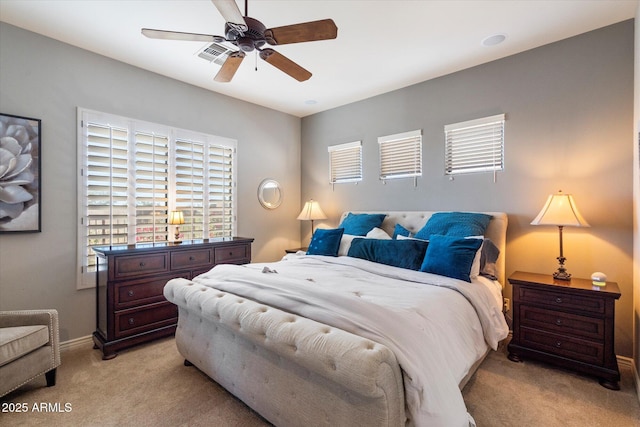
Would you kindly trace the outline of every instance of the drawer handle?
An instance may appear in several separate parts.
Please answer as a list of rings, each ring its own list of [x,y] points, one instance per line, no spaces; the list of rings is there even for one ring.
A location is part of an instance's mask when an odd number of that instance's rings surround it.
[[[195,259],[195,257],[194,256],[190,256],[189,259],[190,261],[194,261]]]
[[[128,321],[129,325],[134,325],[135,321],[134,318],[129,318]]]
[[[233,252],[231,250],[229,253],[229,256],[233,256]]]
[[[140,267],[144,267],[145,265],[145,263],[144,262],[140,262],[139,265]]]
[[[555,302],[559,304],[561,304],[563,301],[561,297],[556,297]]]
[[[561,347],[562,343],[559,341],[556,342],[556,347],[559,348]]]
[[[128,292],[128,296],[131,297],[135,296],[134,295],[134,291],[133,290],[129,290]]]
[[[557,319],[555,322],[556,325],[561,326],[563,322],[562,321],[561,319]]]

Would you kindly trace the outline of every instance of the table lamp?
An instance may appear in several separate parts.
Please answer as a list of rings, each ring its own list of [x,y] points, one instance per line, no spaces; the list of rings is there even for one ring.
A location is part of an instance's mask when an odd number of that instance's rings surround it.
[[[313,221],[317,219],[326,219],[327,217],[320,207],[317,201],[312,199],[306,202],[302,210],[297,218],[299,220],[311,220],[312,235],[313,235],[314,229]]]
[[[175,230],[175,236],[174,241],[175,243],[179,243],[181,242],[179,236],[180,232],[179,229],[179,225],[180,225],[185,223],[183,213],[182,211],[171,211],[169,217],[169,224],[174,225],[176,225]]]
[[[565,194],[560,191],[556,194],[553,194],[549,196],[544,206],[538,215],[531,223],[533,225],[554,225],[559,227],[559,242],[560,254],[557,258],[559,262],[559,268],[553,275],[554,278],[560,280],[571,280],[571,274],[567,272],[564,263],[566,259],[563,254],[563,226],[589,227],[589,225],[579,212],[571,194]]]

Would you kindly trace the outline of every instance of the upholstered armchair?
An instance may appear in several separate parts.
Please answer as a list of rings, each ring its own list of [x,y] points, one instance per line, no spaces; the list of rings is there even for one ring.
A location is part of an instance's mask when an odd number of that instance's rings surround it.
[[[56,369],[60,364],[58,311],[52,310],[43,310],[0,311],[0,397],[5,395],[45,373],[47,386],[55,386],[56,376]]]

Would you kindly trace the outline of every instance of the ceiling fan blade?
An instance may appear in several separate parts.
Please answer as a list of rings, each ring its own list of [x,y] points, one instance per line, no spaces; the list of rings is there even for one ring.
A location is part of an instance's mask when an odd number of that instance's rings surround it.
[[[236,3],[235,0],[211,0],[214,5],[218,10],[229,26],[233,28],[238,30],[243,33],[247,31],[248,27],[241,12]]]
[[[219,71],[214,78],[215,81],[220,82],[230,82],[232,79],[243,60],[245,56],[244,52],[235,52],[230,55],[224,63],[222,67]]]
[[[190,41],[215,42],[221,42],[226,41],[224,37],[212,35],[180,32],[153,29],[143,28],[141,31],[143,35],[149,38],[158,39]]]
[[[272,45],[279,45],[304,42],[321,40],[334,39],[337,37],[337,27],[332,19],[321,20],[267,29],[264,33],[268,43]]]
[[[260,51],[260,57],[267,62],[300,82],[308,80],[312,75],[310,72],[281,54],[272,49],[268,48]]]

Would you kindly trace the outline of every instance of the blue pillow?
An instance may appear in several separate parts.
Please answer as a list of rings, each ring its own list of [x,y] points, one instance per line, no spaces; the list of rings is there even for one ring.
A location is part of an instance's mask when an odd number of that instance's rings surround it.
[[[397,239],[397,236],[401,235],[399,236],[411,237],[411,232],[400,224],[396,224],[394,228],[393,239]]]
[[[416,233],[414,237],[425,240],[430,240],[430,236],[433,234],[462,237],[473,236],[483,236],[492,216],[487,214],[466,212],[437,212],[432,215],[422,229]]]
[[[337,229],[316,229],[313,235],[308,249],[306,254],[313,255],[320,255],[337,256],[340,243],[344,230],[342,227]]]
[[[347,234],[359,236],[364,236],[375,227],[380,227],[387,214],[358,214],[348,213],[347,217],[342,221],[339,227],[344,228],[344,233]]]
[[[420,271],[427,272],[471,282],[470,275],[471,268],[476,254],[482,243],[483,239],[468,239],[461,237],[432,234],[426,252]]]
[[[351,246],[348,252],[348,256],[359,258],[382,264],[419,271],[422,263],[429,243],[417,240],[409,240],[371,239],[357,238],[352,241]]]

